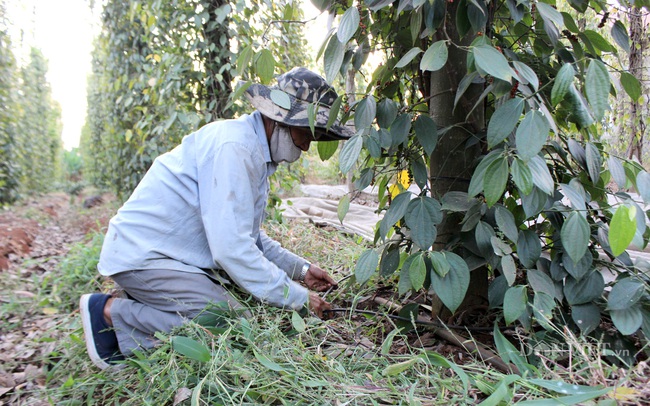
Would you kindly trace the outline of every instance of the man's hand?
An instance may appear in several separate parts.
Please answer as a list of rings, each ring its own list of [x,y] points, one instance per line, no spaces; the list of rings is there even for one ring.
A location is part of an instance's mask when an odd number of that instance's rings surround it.
[[[318,294],[314,292],[309,292],[309,307],[312,312],[316,314],[319,318],[323,318],[323,311],[331,309],[331,304],[319,297]]]
[[[338,285],[336,281],[328,275],[328,273],[312,263],[305,276],[304,282],[307,287],[312,290],[321,292],[329,289],[332,287],[337,287]]]

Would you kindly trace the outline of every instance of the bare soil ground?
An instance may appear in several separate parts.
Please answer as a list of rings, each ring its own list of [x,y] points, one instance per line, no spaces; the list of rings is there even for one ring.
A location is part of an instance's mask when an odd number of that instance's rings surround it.
[[[80,241],[89,231],[103,227],[107,224],[109,213],[83,208],[84,202],[88,204],[94,203],[95,208],[104,206],[114,200],[108,195],[100,195],[71,197],[63,193],[54,193],[43,196],[33,198],[18,206],[0,211],[0,270],[7,271],[13,265],[19,264],[27,258],[39,258],[47,256],[65,255],[70,244]]]
[[[74,244],[81,242],[90,231],[103,229],[114,212],[113,198],[107,195],[95,196],[90,201],[88,196],[71,197],[61,192],[29,199],[21,204],[0,211],[0,271],[4,287],[0,292],[0,368],[0,404],[50,404],[44,400],[29,399],[29,391],[45,385],[48,357],[56,348],[57,334],[64,334],[56,327],[62,318],[56,316],[56,309],[43,304],[35,304],[34,299],[46,278],[56,277],[57,266]],[[84,207],[84,201],[94,207]]]

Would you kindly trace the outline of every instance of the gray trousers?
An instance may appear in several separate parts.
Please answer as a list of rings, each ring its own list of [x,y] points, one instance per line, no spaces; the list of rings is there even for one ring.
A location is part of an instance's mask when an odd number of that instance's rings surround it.
[[[222,285],[213,281],[208,275],[168,270],[136,270],[116,274],[111,277],[132,299],[115,298],[110,309],[110,313],[121,353],[128,357],[136,349],[151,349],[157,342],[153,335],[157,332],[168,332],[199,314],[210,303],[227,302],[232,309],[238,309],[243,307]]]

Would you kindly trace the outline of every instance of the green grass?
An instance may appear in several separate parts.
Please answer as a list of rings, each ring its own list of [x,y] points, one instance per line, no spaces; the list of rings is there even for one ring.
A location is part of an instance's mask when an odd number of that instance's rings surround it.
[[[322,161],[319,156],[316,148],[311,148],[303,157],[303,164],[305,168],[305,182],[310,183],[333,185],[346,183],[345,182],[346,177],[341,172],[339,168],[339,156],[340,146],[331,158],[325,161]]]
[[[60,333],[58,349],[50,354],[46,389],[39,394],[55,404],[173,404],[176,396],[191,395],[182,404],[327,404],[336,400],[353,404],[392,404],[445,403],[444,399],[438,399],[441,390],[462,403],[462,384],[448,371],[425,362],[413,365],[407,372],[392,376],[383,372],[388,366],[417,356],[420,350],[409,349],[403,336],[394,336],[391,342],[401,342],[409,351],[392,356],[378,343],[371,341],[388,334],[383,323],[364,318],[361,322],[349,317],[323,321],[313,317],[300,318],[297,314],[262,305],[249,300],[240,292],[240,298],[248,303],[254,316],[249,319],[229,317],[216,324],[214,317],[204,317],[181,328],[169,335],[160,334],[161,345],[153,351],[128,360],[126,370],[101,372],[93,367],[86,355],[78,314],[62,314],[56,327]],[[332,230],[315,228],[307,223],[295,222],[288,224],[268,224],[267,231],[286,246],[324,267],[331,265],[334,276],[339,280],[348,274],[356,258],[365,245],[361,240],[345,237]],[[92,273],[92,265],[98,254],[102,238],[94,238],[88,244],[73,250],[61,264],[61,283],[66,283],[77,296],[100,285],[95,277],[80,278],[80,274]],[[172,337],[184,337],[191,340],[189,350],[172,342]],[[351,294],[342,287],[329,300],[342,300]],[[51,289],[42,291],[43,297],[58,291],[56,282]],[[207,359],[197,355],[207,353]],[[202,402],[192,402],[192,396]]]
[[[97,276],[95,267],[101,245],[101,235],[94,234],[86,243],[76,245],[60,263],[56,277],[29,280],[11,279],[3,274],[0,278],[11,290],[33,286],[34,297],[13,296],[12,300],[2,303],[3,336],[22,323],[49,322],[26,340],[16,337],[16,345],[24,345],[23,353],[36,352],[27,362],[43,365],[42,383],[17,389],[24,404],[36,404],[39,400],[58,405],[174,405],[255,405],[259,404],[290,405],[348,404],[353,405],[419,405],[508,404],[516,401],[562,396],[555,389],[560,383],[589,385],[586,402],[603,388],[623,387],[637,399],[645,394],[647,379],[643,370],[622,371],[600,361],[597,345],[567,335],[566,342],[574,351],[569,363],[548,358],[524,375],[505,374],[494,370],[464,354],[454,362],[449,355],[458,356],[460,350],[444,351],[445,344],[432,341],[425,328],[402,335],[388,317],[348,314],[324,320],[258,304],[241,292],[235,292],[249,307],[254,316],[246,320],[214,309],[170,334],[159,334],[160,346],[126,361],[126,368],[118,371],[100,371],[92,365],[86,353],[81,325],[76,306],[78,297],[85,292],[110,289],[112,283]],[[339,306],[349,307],[377,293],[378,284],[359,287],[349,275],[353,272],[355,260],[366,247],[365,241],[304,222],[292,221],[284,224],[270,223],[266,225],[267,232],[288,248],[329,270],[337,280],[345,279],[338,290],[329,293],[327,299]],[[21,358],[2,366],[7,371],[20,369]],[[601,406],[613,404],[601,395]]]
[[[383,372],[390,364],[408,359],[413,355],[381,356],[379,348],[368,348],[340,337],[354,332],[354,323],[342,321],[334,323],[308,318],[300,332],[291,324],[291,313],[254,305],[255,317],[251,320],[233,319],[219,329],[191,323],[176,331],[174,335],[189,338],[196,348],[206,348],[210,358],[202,363],[187,350],[184,354],[174,349],[169,336],[159,335],[164,342],[153,352],[128,361],[128,367],[122,371],[94,373],[78,343],[80,329],[74,332],[67,359],[58,364],[51,373],[51,383],[62,385],[49,391],[50,399],[57,404],[98,404],[153,405],[172,404],[175,396],[185,393],[189,395],[184,404],[197,404],[191,398],[200,399],[202,404],[329,404],[335,401],[352,404],[441,404],[453,399],[455,404],[464,404],[461,383],[445,369],[425,363],[414,364],[407,372],[391,376]],[[439,398],[441,391],[455,396]]]

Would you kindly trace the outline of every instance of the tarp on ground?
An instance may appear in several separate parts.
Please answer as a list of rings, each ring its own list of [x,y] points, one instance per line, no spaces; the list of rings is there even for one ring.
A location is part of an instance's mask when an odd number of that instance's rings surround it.
[[[301,192],[306,196],[302,197],[292,197],[284,199],[280,207],[283,211],[282,216],[286,218],[298,218],[308,220],[318,225],[328,225],[347,233],[361,236],[367,240],[372,241],[375,235],[375,227],[382,216],[376,213],[377,209],[376,205],[365,205],[350,203],[350,207],[342,223],[339,221],[338,210],[340,199],[347,193],[347,186],[343,185],[334,186],[322,185],[301,185]]]
[[[282,214],[284,218],[299,218],[308,220],[318,225],[328,225],[345,232],[361,236],[370,241],[374,240],[375,226],[382,216],[376,213],[376,207],[365,206],[358,204],[352,203],[342,223],[338,217],[338,200],[310,197],[295,197],[283,200],[281,207],[284,210]]]

